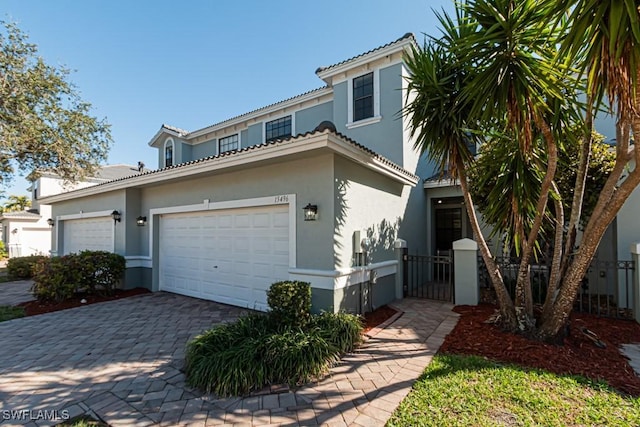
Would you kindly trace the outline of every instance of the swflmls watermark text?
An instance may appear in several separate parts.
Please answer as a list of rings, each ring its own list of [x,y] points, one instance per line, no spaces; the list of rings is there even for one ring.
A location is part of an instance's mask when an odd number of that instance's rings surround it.
[[[0,420],[3,421],[11,420],[30,421],[44,420],[49,421],[70,420],[69,410],[33,410],[25,409],[23,410],[0,410]]]

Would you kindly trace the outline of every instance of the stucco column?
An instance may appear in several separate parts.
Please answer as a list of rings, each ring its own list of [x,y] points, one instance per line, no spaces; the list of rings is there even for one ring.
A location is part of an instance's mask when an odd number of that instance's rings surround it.
[[[396,258],[398,262],[397,270],[396,274],[395,295],[395,299],[402,299],[404,296],[404,281],[406,273],[406,262],[404,258],[408,251],[407,246],[407,242],[402,239],[397,239],[394,243],[394,247],[396,254]]]
[[[478,245],[475,241],[467,238],[453,242],[454,262],[454,286],[455,298],[454,303],[457,305],[477,305],[479,301],[478,273],[477,258]]]
[[[632,300],[633,304],[634,317],[637,322],[640,323],[640,243],[636,243],[631,245],[630,250],[634,264],[632,288],[633,296]]]

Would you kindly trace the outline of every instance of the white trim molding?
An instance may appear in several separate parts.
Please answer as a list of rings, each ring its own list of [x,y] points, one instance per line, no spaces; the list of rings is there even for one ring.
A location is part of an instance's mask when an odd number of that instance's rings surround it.
[[[148,268],[152,268],[152,258],[148,256],[125,256],[126,264],[126,268],[134,268],[139,267]]]
[[[305,281],[311,283],[311,288],[330,290],[334,290],[346,288],[366,282],[371,279],[371,273],[375,272],[378,278],[396,274],[397,271],[398,261],[394,260],[390,260],[371,264],[366,266],[332,270],[324,270],[306,269],[290,268],[289,271],[290,280]]]

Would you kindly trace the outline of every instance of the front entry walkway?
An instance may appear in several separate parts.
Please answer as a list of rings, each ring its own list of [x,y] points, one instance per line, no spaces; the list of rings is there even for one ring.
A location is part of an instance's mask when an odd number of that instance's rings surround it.
[[[165,293],[155,293],[0,323],[0,425],[52,425],[58,423],[39,418],[43,411],[60,416],[74,416],[84,413],[98,416],[113,426],[184,425],[345,425],[382,426],[409,391],[457,321],[457,314],[451,312],[451,304],[407,298],[394,304],[405,313],[371,338],[355,353],[344,358],[323,381],[288,392],[240,398],[217,399],[186,387],[182,371],[185,345],[188,340],[213,324],[234,320],[243,310],[211,302]]]

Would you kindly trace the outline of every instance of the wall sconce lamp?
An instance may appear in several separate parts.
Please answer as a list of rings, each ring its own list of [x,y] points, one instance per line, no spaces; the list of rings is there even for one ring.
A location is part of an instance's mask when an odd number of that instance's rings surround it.
[[[111,215],[114,221],[114,226],[116,222],[121,222],[121,214],[119,211],[115,210],[111,213]]]
[[[136,224],[139,226],[145,226],[145,225],[147,221],[147,217],[145,216],[140,216],[136,218]]]
[[[50,227],[54,227],[55,222],[54,219],[50,218],[48,219],[46,220],[48,221],[46,221],[49,226]]]
[[[317,205],[313,205],[309,203],[303,208],[304,212],[304,220],[307,221],[315,221],[317,218],[318,209]]]

